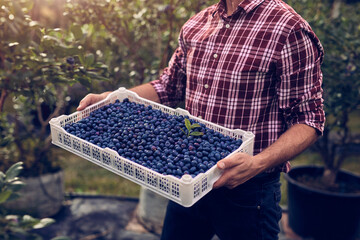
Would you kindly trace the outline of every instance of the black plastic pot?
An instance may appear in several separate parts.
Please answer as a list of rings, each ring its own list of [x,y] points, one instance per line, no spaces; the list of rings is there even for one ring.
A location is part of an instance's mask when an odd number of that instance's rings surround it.
[[[318,176],[322,175],[324,169],[316,166],[302,166],[292,168],[288,174],[285,174],[285,178],[288,182],[288,207],[289,225],[294,232],[302,237],[319,240],[351,240],[358,239],[360,220],[360,193],[346,194],[348,193],[337,193],[329,192],[308,187],[303,184],[296,181],[297,177],[305,175]],[[337,178],[347,182],[356,182],[360,185],[360,177],[348,172],[339,171]]]

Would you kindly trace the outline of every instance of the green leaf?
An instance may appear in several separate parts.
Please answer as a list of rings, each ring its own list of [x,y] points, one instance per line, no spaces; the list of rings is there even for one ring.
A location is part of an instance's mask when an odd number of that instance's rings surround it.
[[[26,224],[36,224],[41,221],[39,221],[39,220],[29,215],[24,215],[22,218],[22,222]]]
[[[94,54],[90,53],[86,55],[85,58],[85,66],[89,67],[90,66],[93,64],[95,59]]]
[[[12,191],[11,190],[7,190],[5,191],[0,193],[0,204],[7,201],[10,196],[12,193]]]
[[[190,135],[195,136],[201,136],[205,134],[202,132],[191,132]]]
[[[60,236],[56,237],[51,239],[52,240],[71,240],[71,238],[64,236]]]
[[[74,24],[73,24],[70,29],[74,36],[76,40],[80,40],[83,36],[83,33],[80,25]]]
[[[79,60],[82,65],[85,65],[85,58],[83,54],[81,52],[78,56]]]
[[[0,181],[4,181],[6,176],[1,170],[0,173]]]
[[[181,127],[180,129],[186,136],[187,134]]]
[[[199,124],[195,123],[191,125],[191,129],[192,129],[196,128],[201,127]]]
[[[75,79],[82,85],[88,88],[92,87],[91,86],[91,84],[89,80],[89,79],[83,77],[79,77]]]
[[[54,219],[50,218],[44,218],[40,220],[40,222],[33,226],[34,229],[38,229],[43,228],[54,223],[55,221]]]
[[[11,191],[16,192],[20,190],[21,188],[25,186],[25,183],[21,181],[16,181],[12,183],[7,187],[11,190]]]
[[[20,162],[17,162],[19,163],[16,163],[9,168],[6,172],[6,177],[5,181],[10,181],[19,175],[20,171],[23,169],[22,164],[24,163]]]
[[[191,121],[190,123],[189,119],[185,118],[185,125],[188,131],[190,132],[191,128]]]

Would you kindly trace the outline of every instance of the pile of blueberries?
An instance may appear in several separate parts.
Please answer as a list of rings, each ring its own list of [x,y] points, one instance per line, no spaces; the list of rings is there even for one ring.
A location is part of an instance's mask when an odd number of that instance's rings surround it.
[[[240,147],[242,140],[231,138],[213,130],[202,124],[193,130],[204,134],[200,136],[188,136],[185,121],[186,116],[180,116],[172,115],[142,104],[131,102],[126,98],[122,102],[118,101],[93,111],[89,116],[75,123],[68,124],[64,127],[67,132],[96,145],[103,148],[107,147],[116,151],[121,156],[164,175],[171,175],[180,178],[185,174],[189,174],[193,177],[206,171],[216,164],[216,162],[225,157]],[[192,125],[195,120],[189,119]]]

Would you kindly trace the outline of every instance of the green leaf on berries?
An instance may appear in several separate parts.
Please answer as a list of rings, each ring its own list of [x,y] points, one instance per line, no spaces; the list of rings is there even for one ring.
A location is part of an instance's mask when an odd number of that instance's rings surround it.
[[[186,135],[188,134],[181,128],[180,128],[182,132]]]
[[[190,132],[191,128],[191,124],[189,120],[190,119],[185,118],[185,125],[188,131]]]
[[[191,129],[197,128],[201,127],[199,124],[195,123],[191,125]]]
[[[201,136],[205,134],[202,132],[191,132],[190,135],[195,136]]]

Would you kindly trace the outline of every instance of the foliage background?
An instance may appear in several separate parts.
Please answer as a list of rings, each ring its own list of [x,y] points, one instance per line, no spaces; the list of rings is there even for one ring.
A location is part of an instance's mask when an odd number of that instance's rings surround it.
[[[136,0],[132,1],[116,0],[0,0],[0,57],[1,61],[0,78],[1,99],[6,95],[6,99],[0,120],[0,131],[2,139],[0,146],[1,170],[19,160],[24,161],[24,168],[28,167],[28,175],[43,172],[59,165],[67,169],[67,190],[80,192],[87,191],[114,193],[111,189],[128,189],[119,194],[134,195],[138,193],[137,186],[126,181],[122,184],[116,175],[112,181],[105,178],[113,173],[106,172],[67,153],[50,145],[49,138],[48,118],[61,114],[68,114],[74,111],[80,99],[89,92],[101,92],[115,89],[121,86],[129,87],[156,79],[166,64],[177,45],[178,33],[183,23],[195,13],[218,1],[178,0]],[[359,57],[360,51],[360,10],[359,3],[342,2],[339,9],[333,7],[335,1],[325,0],[288,0],[287,2],[309,22],[324,46],[326,55],[323,67],[325,104],[327,116],[327,128],[323,140],[318,142],[318,149],[322,157],[330,157],[329,168],[339,167],[343,158],[358,163],[358,155],[347,158],[346,154],[351,152],[348,146],[355,142],[360,131],[358,121],[351,121],[351,117],[359,119],[360,67]],[[87,181],[91,183],[85,187],[80,185]],[[102,181],[102,187],[95,186]],[[353,169],[360,168],[358,164]]]

